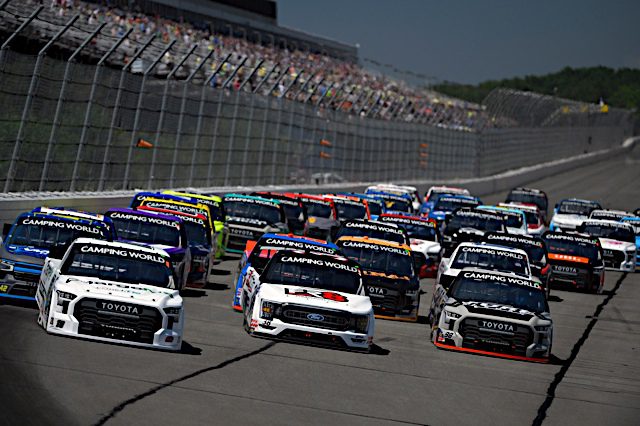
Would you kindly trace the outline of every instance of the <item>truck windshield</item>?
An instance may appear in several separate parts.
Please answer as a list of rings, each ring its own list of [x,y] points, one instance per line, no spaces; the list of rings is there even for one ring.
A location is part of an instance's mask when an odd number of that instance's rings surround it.
[[[78,238],[86,237],[107,240],[107,230],[104,228],[85,225],[79,225],[76,230],[68,227],[58,227],[54,225],[40,225],[20,223],[15,226],[7,241],[8,244],[23,246],[29,246],[47,249],[58,246],[66,245]],[[68,226],[73,226],[73,223],[68,223]],[[55,222],[59,224],[65,222]]]
[[[254,204],[249,202],[231,201],[224,204],[226,215],[234,217],[240,217],[260,220],[268,223],[269,224],[274,224],[282,221],[280,209],[275,205],[268,205]]]
[[[449,290],[449,295],[457,300],[461,302],[480,302],[506,305],[536,313],[548,312],[548,306],[546,301],[544,292],[537,289],[527,287],[522,285],[491,280],[480,280],[459,276]]]
[[[117,236],[122,239],[150,244],[156,244],[176,247],[180,247],[180,232],[177,227],[167,226],[146,222],[142,222],[131,220],[112,218],[115,225]]]
[[[384,273],[389,275],[394,274],[399,276],[410,277],[414,275],[413,262],[411,255],[407,255],[372,249],[361,247],[350,247],[342,245],[340,247],[343,253],[346,257],[355,261],[361,265],[364,270]]]
[[[360,286],[360,278],[359,273],[332,267],[313,264],[290,263],[281,261],[289,258],[285,255],[273,259],[266,269],[264,277],[261,281],[267,283],[272,284],[293,285],[341,292],[346,293],[357,294]]]
[[[111,281],[135,284],[145,284],[159,287],[168,288],[171,283],[172,270],[169,261],[155,254],[127,251],[127,253],[142,253],[140,257],[134,258],[102,253],[92,253],[83,252],[78,248],[74,248],[65,261],[61,269],[63,275],[90,277]],[[145,256],[156,260],[143,260]]]
[[[488,250],[476,249],[472,251],[465,251],[464,249],[469,247],[461,247],[452,263],[452,268],[457,269],[462,269],[466,267],[478,267],[485,269],[496,270],[502,272],[513,272],[520,275],[528,276],[530,272],[525,258],[508,257],[508,252],[504,252],[497,250]]]
[[[583,232],[590,235],[594,237],[604,238],[634,243],[635,241],[635,236],[633,231],[627,227],[619,226],[603,226],[596,224],[588,224],[584,226]]]

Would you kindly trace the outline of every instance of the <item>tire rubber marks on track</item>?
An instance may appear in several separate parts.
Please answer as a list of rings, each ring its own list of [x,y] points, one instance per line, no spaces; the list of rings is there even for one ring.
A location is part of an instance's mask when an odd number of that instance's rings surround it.
[[[95,423],[96,426],[105,424],[128,406],[132,405],[166,388],[176,384],[190,379],[211,371],[222,369],[230,365],[259,354],[269,349],[274,346],[277,342],[271,342],[256,350],[230,359],[209,367],[198,370],[184,376],[156,386],[145,392],[135,396],[115,406],[110,412]]]
[[[548,388],[546,398],[538,410],[538,413],[531,426],[541,426],[546,417],[547,412],[551,406],[556,396],[556,391],[578,355],[580,350],[589,337],[590,333],[595,326],[599,319],[599,316],[602,312],[604,308],[616,294],[627,275],[625,272],[618,280],[613,288],[607,296],[597,307],[582,335],[579,340],[575,343],[567,360],[565,361]]]

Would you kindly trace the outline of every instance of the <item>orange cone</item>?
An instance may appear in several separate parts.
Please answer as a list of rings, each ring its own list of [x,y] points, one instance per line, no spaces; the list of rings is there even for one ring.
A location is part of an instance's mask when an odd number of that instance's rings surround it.
[[[153,144],[143,139],[139,139],[136,144],[136,147],[141,148],[152,148],[153,146]]]

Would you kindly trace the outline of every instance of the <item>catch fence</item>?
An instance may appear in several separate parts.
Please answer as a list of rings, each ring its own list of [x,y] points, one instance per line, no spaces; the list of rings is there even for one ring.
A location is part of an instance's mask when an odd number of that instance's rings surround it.
[[[531,104],[527,114],[512,116],[503,112],[493,118],[507,117],[513,127],[486,127],[477,130],[453,128],[442,122],[438,125],[391,120],[392,115],[346,113],[340,104],[325,105],[323,96],[310,103],[273,95],[269,87],[264,93],[230,88],[227,84],[212,88],[215,72],[202,79],[201,69],[209,57],[185,74],[180,62],[162,76],[154,71],[173,44],[155,45],[156,54],[138,73],[132,73],[135,57],[120,68],[107,60],[123,38],[112,41],[97,64],[78,60],[85,48],[95,49],[92,34],[86,34],[66,59],[47,55],[55,35],[37,56],[12,50],[10,39],[4,40],[0,56],[0,192],[47,191],[102,191],[122,189],[219,186],[349,182],[427,180],[476,177],[614,146],[632,134],[633,124],[630,112],[616,111],[607,116],[590,110],[571,109],[572,120],[553,119],[554,114],[567,114],[566,110],[550,107],[548,101]],[[266,77],[257,84],[278,85]],[[403,105],[388,107],[402,113]],[[545,111],[536,113],[542,104]]]

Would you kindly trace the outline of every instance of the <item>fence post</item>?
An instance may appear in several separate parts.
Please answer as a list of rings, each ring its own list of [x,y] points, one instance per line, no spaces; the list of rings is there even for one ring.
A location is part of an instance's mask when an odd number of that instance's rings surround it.
[[[245,142],[243,154],[243,159],[242,163],[240,184],[243,185],[245,184],[245,177],[246,169],[248,158],[248,153],[250,142],[250,137],[254,116],[254,112],[256,95],[250,95],[251,101],[249,111],[249,118],[247,124],[247,130],[245,138]],[[260,59],[258,63],[248,77],[244,81],[239,88],[239,92],[243,90],[244,86],[250,81],[261,66],[264,60]]]
[[[234,108],[232,117],[231,128],[229,134],[227,154],[225,169],[224,186],[227,186],[229,182],[229,175],[231,167],[232,147],[235,135],[236,125],[241,93],[243,93],[239,90],[237,90]],[[247,56],[246,55],[240,64],[239,64],[231,74],[225,83],[223,88],[230,83],[237,73],[247,60]]]
[[[188,81],[183,81],[183,90],[179,115],[178,124],[174,146],[173,158],[171,166],[169,183],[170,187],[174,187],[175,180],[176,164],[178,160],[178,153],[182,132],[186,103],[187,93],[190,85]],[[170,74],[173,76],[184,64],[198,46],[198,44],[194,44],[176,65]]]
[[[89,123],[95,96],[96,88],[105,62],[112,53],[120,46],[133,30],[133,28],[131,28],[112,45],[112,46],[102,57],[99,61],[96,67],[91,87],[83,124],[75,160],[73,168],[69,191],[75,191],[78,170],[81,159],[83,148],[86,142],[88,131]]]
[[[275,135],[273,140],[272,157],[271,162],[272,160],[271,169],[271,183],[275,185],[276,183],[276,165],[277,153],[276,146],[280,138],[280,129],[282,118],[283,102],[279,97],[276,101],[278,105],[278,118],[277,118]]]
[[[267,105],[265,109],[262,129],[262,133],[261,137],[258,163],[257,168],[257,172],[256,176],[259,181],[262,174],[262,166],[264,158],[264,153],[265,143],[267,128],[268,118],[268,114],[271,108],[271,100],[268,94],[265,98]],[[261,82],[255,88],[253,93],[257,93],[260,88],[268,79],[275,69],[279,64],[275,64],[269,72]]]
[[[5,41],[0,48],[0,60],[1,70],[4,71],[4,59],[5,53],[8,48],[10,44],[21,31],[25,28],[37,17],[39,13],[43,10],[44,6],[41,5],[35,9],[32,13]],[[8,1],[2,4],[3,8],[8,4]]]
[[[36,88],[40,75],[40,70],[44,56],[48,50],[71,26],[79,17],[78,13],[66,23],[64,27],[59,30],[38,53],[32,74],[26,100],[23,109],[20,124],[14,145],[6,179],[4,187],[4,192],[8,192],[13,181],[16,171],[15,169],[18,155],[23,141],[26,124],[35,94]],[[9,40],[6,41],[1,48],[5,49]],[[35,10],[38,12],[42,9],[42,6]],[[35,19],[36,12],[32,15]],[[18,29],[12,35],[17,34]]]
[[[220,86],[219,96],[216,115],[215,117],[214,130],[212,137],[212,141],[207,172],[207,185],[211,185],[210,184],[212,177],[214,156],[217,140],[217,136],[222,106],[223,97],[225,93],[223,88]],[[214,78],[231,55],[232,54],[228,54],[224,61],[220,63],[220,64],[216,70],[212,75],[208,81],[209,83]]]
[[[113,137],[114,130],[116,126],[116,122],[121,100],[122,93],[125,77],[133,63],[137,60],[156,37],[156,35],[152,35],[142,48],[138,50],[131,60],[126,64],[122,68],[113,109],[111,123],[108,132],[101,169],[98,185],[98,191],[102,191],[104,188],[104,182],[106,177],[107,163]]]
[[[204,104],[205,102],[207,85],[203,84],[201,88],[200,100],[199,104],[195,135],[189,174],[188,186],[192,186],[195,173],[195,165],[197,158],[197,151],[199,143],[200,134],[202,130],[202,122],[204,111]],[[190,84],[194,77],[212,56],[214,52],[213,48],[192,72],[188,77],[185,83]]]
[[[122,189],[126,189],[128,184],[134,145],[137,131],[139,124],[140,114],[146,81],[149,74],[151,72],[164,56],[173,46],[176,42],[175,39],[170,41],[170,42],[160,54],[155,58],[151,64],[143,73],[137,100],[136,109],[127,158],[123,180]],[[178,65],[172,72],[178,69]]]
[[[57,131],[60,125],[60,118],[64,101],[64,97],[69,78],[69,74],[71,66],[75,61],[76,56],[94,39],[106,24],[107,23],[101,23],[83,42],[73,53],[67,60],[59,94],[53,121],[42,170],[40,182],[38,190],[43,191],[44,189],[50,163],[52,150],[55,143]]]

